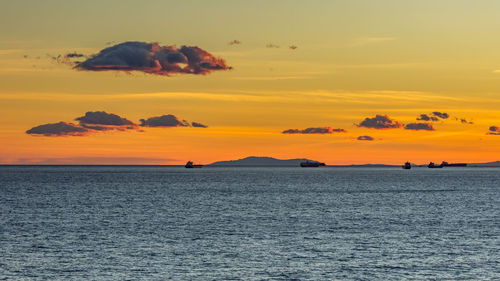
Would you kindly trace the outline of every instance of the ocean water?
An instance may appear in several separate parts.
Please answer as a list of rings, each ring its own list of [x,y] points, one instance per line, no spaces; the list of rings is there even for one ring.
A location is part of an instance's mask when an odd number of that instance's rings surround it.
[[[500,168],[459,168],[402,170],[397,168],[222,168],[187,169],[176,167],[9,167],[0,167],[0,280],[327,280],[500,280]]]

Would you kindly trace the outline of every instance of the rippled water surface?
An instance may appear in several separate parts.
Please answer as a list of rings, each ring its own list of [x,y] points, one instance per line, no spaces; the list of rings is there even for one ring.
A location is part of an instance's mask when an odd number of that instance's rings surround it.
[[[182,280],[472,280],[500,280],[500,168],[401,169],[387,168],[217,168],[189,169],[174,167],[76,167],[0,167],[0,279],[81,280],[171,279]]]

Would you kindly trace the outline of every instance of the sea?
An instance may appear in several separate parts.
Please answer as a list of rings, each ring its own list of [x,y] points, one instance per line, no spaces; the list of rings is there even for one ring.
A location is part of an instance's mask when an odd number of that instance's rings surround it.
[[[416,168],[405,170],[398,168],[205,167],[201,169],[161,166],[0,166],[0,280],[500,280],[500,168],[448,168],[438,169]]]

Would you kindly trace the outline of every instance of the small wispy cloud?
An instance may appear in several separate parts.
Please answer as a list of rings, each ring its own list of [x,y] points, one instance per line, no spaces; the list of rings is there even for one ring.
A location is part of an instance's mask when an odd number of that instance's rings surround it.
[[[279,45],[275,45],[275,44],[270,43],[266,45],[266,48],[280,48],[280,46]]]
[[[366,135],[362,136],[357,137],[357,140],[362,141],[374,141],[374,138],[370,136]]]
[[[343,133],[347,132],[346,130],[341,128],[321,127],[310,127],[312,128],[300,129],[289,129],[282,131],[282,134],[328,134],[339,133]]]
[[[227,44],[230,45],[240,45],[242,42],[238,40],[237,41],[236,39],[231,41]]]

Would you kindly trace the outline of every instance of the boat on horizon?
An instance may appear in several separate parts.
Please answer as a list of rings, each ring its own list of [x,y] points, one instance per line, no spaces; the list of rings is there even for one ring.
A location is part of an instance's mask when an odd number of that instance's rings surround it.
[[[465,163],[449,163],[445,161],[444,161],[439,165],[434,164],[436,163],[431,162],[429,163],[428,168],[435,168],[452,167],[467,167],[467,164]]]
[[[191,161],[189,161],[185,164],[185,168],[201,168],[204,166],[200,164],[195,164]]]
[[[443,161],[441,165],[443,165],[443,167],[466,167],[467,165],[467,163],[450,163]]]
[[[315,167],[326,166],[325,163],[314,161],[302,161],[304,162],[300,162],[300,166],[303,167]]]
[[[428,164],[428,168],[442,168],[444,167],[443,164],[437,165],[435,163],[431,162]]]
[[[410,162],[406,162],[402,167],[404,169],[411,169],[411,163]]]

